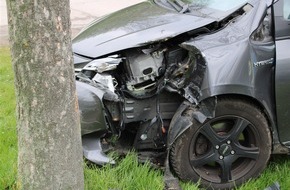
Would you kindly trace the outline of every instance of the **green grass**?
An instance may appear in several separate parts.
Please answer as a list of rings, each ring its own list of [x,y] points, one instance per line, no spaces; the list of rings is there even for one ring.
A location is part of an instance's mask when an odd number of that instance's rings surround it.
[[[123,159],[119,161],[117,166],[113,166],[107,165],[103,168],[93,167],[86,167],[85,172],[85,182],[87,190],[96,189],[114,189],[137,190],[135,189],[143,190],[147,189],[161,190],[163,189],[163,183],[162,181],[163,177],[161,171],[155,170],[150,169],[149,164],[139,165],[134,153],[130,153]]]
[[[3,189],[7,187],[11,187],[15,182],[17,171],[17,143],[16,132],[15,109],[15,100],[14,87],[12,67],[10,59],[10,53],[8,48],[0,48],[0,189]]]
[[[12,68],[11,64],[10,55],[8,48],[0,48],[0,190],[5,189],[16,189],[17,161],[17,139],[16,132],[15,109],[15,100]],[[85,190],[97,190],[101,189],[110,190],[159,190],[163,189],[163,176],[162,171],[150,169],[149,164],[139,165],[134,153],[130,153],[126,158],[120,160],[116,166],[112,166],[108,165],[102,168],[94,166],[85,166],[84,172],[85,174]],[[246,183],[238,189],[241,190],[261,190],[270,185],[276,181],[281,185],[281,189],[290,189],[290,159],[286,156],[280,156],[272,160],[267,168],[258,179],[252,180]],[[195,185],[188,183],[181,183],[182,188],[185,190],[195,190],[199,189]]]

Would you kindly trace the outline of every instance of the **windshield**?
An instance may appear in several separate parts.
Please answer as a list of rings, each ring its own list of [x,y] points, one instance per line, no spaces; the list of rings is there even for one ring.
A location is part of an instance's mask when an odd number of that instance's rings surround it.
[[[203,14],[208,15],[210,10],[210,14],[214,14],[215,10],[216,11],[218,15],[223,14],[232,10],[240,7],[246,4],[247,0],[154,0],[157,4],[163,7],[173,10],[175,10],[181,13],[191,12],[201,11]],[[200,10],[207,10],[206,12],[202,11]]]
[[[246,0],[182,0],[182,2],[183,2],[190,5],[190,7],[199,8],[208,8],[215,9],[221,11],[228,11],[234,8],[243,4],[245,4]]]

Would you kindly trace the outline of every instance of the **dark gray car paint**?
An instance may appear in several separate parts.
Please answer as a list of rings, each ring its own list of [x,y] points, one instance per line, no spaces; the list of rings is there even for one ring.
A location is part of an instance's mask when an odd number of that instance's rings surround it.
[[[102,102],[103,97],[105,92],[88,84],[82,82],[76,81],[76,87],[78,98],[79,108],[80,112],[81,128],[82,128],[81,133],[82,135],[89,134],[93,132],[106,132],[108,128],[105,126],[107,126],[105,120],[103,103]]]
[[[260,103],[261,107],[265,109],[270,121],[270,126],[272,127],[274,143],[279,143],[277,133],[275,112],[274,87],[274,68],[275,46],[273,39],[264,42],[252,40],[251,37],[261,23],[266,13],[267,5],[264,1],[256,1],[252,3],[253,9],[230,24],[225,28],[216,33],[195,38],[190,41],[183,43],[181,46],[187,49],[194,46],[202,52],[206,61],[207,68],[201,89],[201,96],[199,102],[210,97],[221,95],[236,95],[254,98],[256,102]],[[178,124],[170,131],[175,135],[169,134],[169,137],[176,139],[186,128],[190,126],[185,117],[188,124],[181,132],[178,128]],[[176,133],[177,129],[181,133]],[[180,118],[183,116],[174,116]],[[170,142],[175,141],[171,139]]]
[[[180,45],[186,49],[197,48],[202,52],[206,60],[207,68],[201,89],[201,93],[198,101],[200,102],[211,97],[228,94],[233,95],[242,95],[254,100],[260,104],[261,109],[265,109],[272,130],[274,143],[280,143],[277,132],[275,103],[275,66],[275,44],[273,40],[261,41],[250,38],[262,22],[267,10],[267,5],[266,1],[255,0],[248,2],[254,7],[250,11],[238,18],[235,22],[231,23],[223,29],[215,33],[195,38]],[[94,23],[82,33],[74,39],[73,49],[77,54],[93,58],[113,53],[117,51],[134,47],[138,47],[158,41],[165,41],[175,36],[183,33],[206,25],[215,21],[215,19],[203,18],[181,14],[158,7],[151,2],[145,2],[135,6],[113,14]],[[290,139],[286,132],[288,128],[286,125],[289,121],[285,113],[282,121],[287,123],[279,131],[283,143],[287,144]],[[280,78],[276,78],[276,84],[284,84],[281,79],[287,80],[287,86],[290,80],[286,73]],[[285,62],[283,65],[283,55],[276,63],[281,63],[280,72],[285,68]],[[173,139],[180,135],[177,128],[173,133]],[[286,111],[285,105],[278,113]],[[281,91],[278,91],[276,95],[278,98]],[[150,10],[149,17],[145,12]],[[288,92],[289,91],[283,91],[285,96]],[[278,106],[283,104],[281,101]],[[286,47],[286,43],[285,45],[280,48]],[[289,69],[288,65],[285,69]],[[172,129],[177,127],[172,126]]]
[[[207,18],[184,14],[180,14],[177,12],[160,7],[151,1],[147,1],[114,13],[94,22],[82,32],[77,37],[73,39],[73,49],[74,53],[88,57],[95,58],[114,52],[134,47],[142,46],[151,42],[161,41],[165,41],[168,39],[189,31],[206,25],[215,21],[213,18]]]
[[[74,62],[74,67],[75,69],[80,68],[80,69],[84,67],[86,65],[91,61],[93,60],[91,59],[89,59],[85,57],[74,54],[73,56]]]
[[[251,36],[261,23],[266,11],[266,5],[264,1],[256,1],[253,5],[254,9],[242,16],[222,30],[213,34],[195,38],[192,40],[182,44],[183,47],[189,46],[193,46],[199,49],[203,54],[207,63],[207,70],[206,75],[203,81],[202,90],[202,99],[220,94],[241,94],[257,98],[255,99],[260,100],[269,113],[272,113],[271,108],[273,104],[271,100],[270,93],[273,88],[272,73],[274,64],[275,46],[274,41],[261,42],[253,40],[251,40]]]
[[[289,49],[290,39],[286,40],[276,41],[277,48],[276,79],[276,105],[278,122],[280,139],[282,143],[288,146],[290,146],[289,128],[290,123],[289,118],[290,112],[289,107],[290,109],[290,73],[289,75],[290,67],[290,60]]]
[[[290,36],[290,20],[285,20],[283,17],[283,0],[278,1],[280,2],[275,3],[274,7],[276,12],[275,16],[275,20],[276,54],[276,79],[275,77],[276,84],[275,88],[276,96],[276,102],[277,118],[279,129],[279,133],[280,141],[284,144],[289,147],[290,145],[290,137],[289,132],[290,118],[289,116],[290,112],[289,107],[290,109],[290,71],[290,56],[289,52]]]

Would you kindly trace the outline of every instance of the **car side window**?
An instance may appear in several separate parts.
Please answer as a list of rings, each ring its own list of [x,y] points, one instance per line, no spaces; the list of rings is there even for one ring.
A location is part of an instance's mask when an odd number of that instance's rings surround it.
[[[290,19],[290,0],[284,0],[283,11],[283,15],[284,19],[289,21]]]
[[[276,40],[290,39],[290,0],[279,0],[274,4],[275,28],[275,36]]]

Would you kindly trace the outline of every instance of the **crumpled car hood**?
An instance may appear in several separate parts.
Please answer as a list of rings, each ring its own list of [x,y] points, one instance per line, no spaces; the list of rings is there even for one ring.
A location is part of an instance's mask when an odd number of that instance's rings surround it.
[[[215,19],[195,16],[187,14],[182,14],[157,6],[153,1],[146,1],[111,14],[95,21],[86,28],[77,36],[73,40],[73,49],[74,53],[88,57],[93,58],[99,57],[114,52],[134,47],[139,47],[152,42],[169,39],[183,33],[209,24],[215,21]]]

